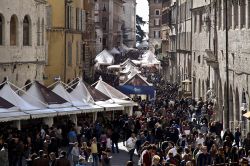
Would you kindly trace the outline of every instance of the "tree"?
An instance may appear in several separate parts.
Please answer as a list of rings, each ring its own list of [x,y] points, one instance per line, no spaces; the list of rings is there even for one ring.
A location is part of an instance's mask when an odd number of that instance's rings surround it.
[[[145,24],[147,22],[143,20],[143,18],[137,15],[136,16],[136,41],[140,43],[142,42],[144,37],[146,37],[145,33],[142,29],[141,26]]]

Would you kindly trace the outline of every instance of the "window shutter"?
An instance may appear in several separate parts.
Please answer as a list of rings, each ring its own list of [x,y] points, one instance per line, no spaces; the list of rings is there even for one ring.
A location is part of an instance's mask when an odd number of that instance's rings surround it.
[[[46,6],[46,26],[47,28],[51,28],[52,24],[52,9],[50,5],[48,6]]]
[[[70,7],[71,12],[70,10],[71,17],[71,21],[70,19],[71,24],[69,25],[71,25],[71,29],[75,28],[74,27],[74,8],[72,7]]]
[[[85,31],[86,29],[86,15],[85,10],[82,10],[82,31]]]
[[[81,9],[79,9],[77,15],[78,13],[78,30],[82,30],[81,26],[82,22],[81,13]]]

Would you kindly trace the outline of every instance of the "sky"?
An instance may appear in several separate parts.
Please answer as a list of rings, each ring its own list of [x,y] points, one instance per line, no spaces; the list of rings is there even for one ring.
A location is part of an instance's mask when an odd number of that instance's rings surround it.
[[[148,21],[149,19],[149,13],[148,0],[136,0],[137,5],[136,8],[136,14],[142,17],[143,17],[144,22],[145,21]],[[148,32],[148,24],[146,24],[141,28],[146,32]]]

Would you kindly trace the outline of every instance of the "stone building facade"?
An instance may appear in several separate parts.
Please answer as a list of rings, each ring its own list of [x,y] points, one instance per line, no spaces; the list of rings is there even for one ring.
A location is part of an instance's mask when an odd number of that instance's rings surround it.
[[[123,8],[124,20],[122,29],[123,33],[123,43],[127,46],[132,48],[136,46],[136,0],[124,0]]]
[[[95,22],[97,23],[96,27],[97,39],[96,37],[97,46],[99,51],[102,51],[102,49],[111,49],[115,46],[118,46],[117,47],[121,45],[123,41],[122,34],[122,27],[124,14],[123,13],[123,5],[124,1],[120,0],[99,0],[95,1]]]
[[[153,51],[154,51],[157,49],[161,48],[161,30],[162,6],[162,0],[149,0],[149,35],[148,33],[149,39],[149,49]]]
[[[192,45],[193,49],[192,53],[193,65],[192,72],[193,90],[193,94],[196,98],[201,97],[206,98],[206,93],[208,89],[212,89],[212,90],[216,96],[217,106],[216,118],[224,122],[225,126],[228,126],[233,129],[237,126],[241,127],[242,130],[249,129],[248,120],[242,116],[242,110],[249,110],[249,91],[250,85],[249,81],[250,67],[249,68],[250,61],[249,57],[250,53],[250,30],[249,32],[250,24],[249,16],[250,10],[250,3],[248,0],[234,1],[228,2],[228,13],[226,13],[226,8],[225,1],[221,0],[212,0],[210,5],[208,2],[202,2],[199,0],[193,0],[192,20],[192,26],[193,36]],[[228,33],[229,37],[228,42],[228,53],[229,91],[227,96],[226,57],[226,22],[225,18],[228,18]],[[227,100],[229,100],[229,107],[227,104]],[[229,122],[227,118],[229,112]]]
[[[7,77],[8,80],[21,87],[33,80],[43,81],[43,75],[45,62],[46,52],[45,30],[46,22],[46,0],[40,0],[39,1],[33,0],[1,0],[0,3],[0,82],[4,81]]]

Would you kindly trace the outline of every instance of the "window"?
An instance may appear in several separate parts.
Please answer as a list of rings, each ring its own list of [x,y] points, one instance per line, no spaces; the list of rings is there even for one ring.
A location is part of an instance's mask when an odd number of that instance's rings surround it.
[[[67,14],[67,21],[66,19],[67,23],[66,21],[67,25],[66,23],[68,29],[71,29],[73,26],[72,27],[73,23],[73,19],[72,21],[73,16],[73,12],[72,14],[73,8],[71,6],[67,6],[67,12],[66,10]]]
[[[76,44],[76,64],[79,64],[79,41],[77,41]]]
[[[160,31],[154,31],[154,38],[160,38]]]
[[[197,32],[197,14],[198,13],[194,12],[194,32]]]
[[[38,18],[37,23],[37,46],[40,46],[40,18]]]
[[[51,28],[52,24],[52,8],[49,4],[47,7],[46,5],[46,24],[47,28]]]
[[[222,21],[220,20],[222,20],[222,16],[221,11],[222,11],[221,4],[221,0],[216,1],[218,2],[218,24],[217,22],[218,26],[218,29],[221,29],[221,25]]]
[[[155,10],[155,15],[158,15],[156,16],[160,15],[160,10],[158,9]]]
[[[228,3],[228,9],[227,13],[228,19],[228,29],[232,28],[232,1],[228,1],[227,5]]]
[[[241,28],[245,28],[246,26],[246,8],[245,1],[241,0],[240,2],[239,0],[240,10],[240,26]]]
[[[160,25],[160,21],[159,18],[155,18],[157,19],[154,19],[154,24],[155,26],[159,26]]]
[[[42,36],[41,40],[42,40],[41,44],[44,45],[44,36],[45,38],[44,33],[44,29],[45,31],[44,26],[45,26],[44,23],[44,19],[42,19],[41,30],[41,38]]]
[[[81,10],[81,30],[84,31],[86,30],[86,15],[85,10]]]
[[[18,23],[17,25],[18,21],[16,15],[13,15],[10,20],[10,45],[12,46],[17,45],[18,33],[17,35]]]
[[[28,46],[31,45],[30,38],[30,30],[31,26],[30,28],[31,25],[30,20],[28,16],[25,16],[23,22],[23,44],[24,46]]]
[[[3,42],[4,38],[3,39],[4,32],[4,19],[2,15],[0,13],[0,45],[3,45],[4,41]]]
[[[71,66],[72,64],[72,43],[70,42],[68,42],[68,66]]]
[[[238,28],[238,2],[236,1],[235,0],[233,4],[234,6],[234,28]]]
[[[203,13],[204,12],[200,11],[199,16],[199,32],[203,31],[202,30],[203,22],[203,18],[202,17]]]
[[[198,63],[202,62],[201,61],[201,56],[199,54],[198,59]]]

